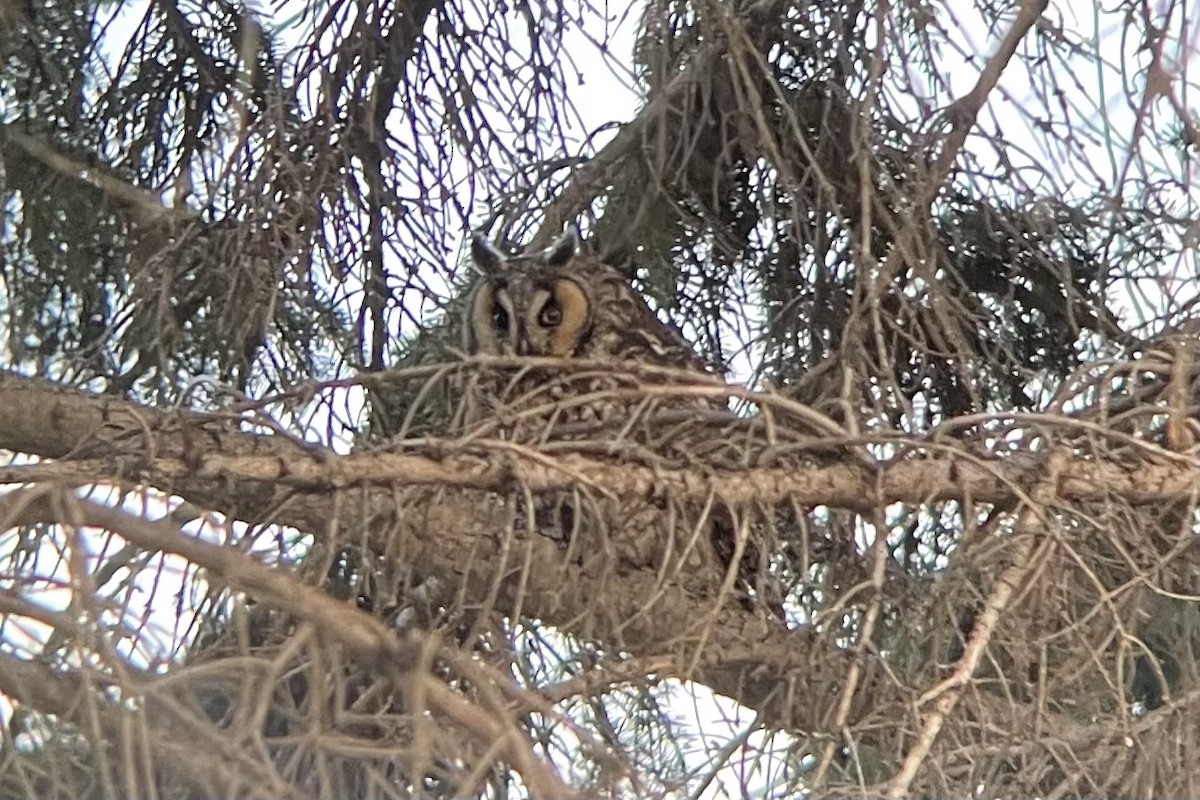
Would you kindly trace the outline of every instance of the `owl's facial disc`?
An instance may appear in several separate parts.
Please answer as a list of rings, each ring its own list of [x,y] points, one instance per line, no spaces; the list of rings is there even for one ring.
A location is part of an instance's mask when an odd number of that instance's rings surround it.
[[[514,353],[517,348],[517,321],[514,311],[512,300],[505,285],[501,283],[496,285],[492,289],[492,301],[488,321],[492,335],[496,343],[495,348],[498,352],[507,353]]]
[[[590,304],[581,287],[575,281],[568,279],[558,279],[554,283],[550,294],[538,313],[538,323],[550,331],[549,344],[550,354],[559,357],[569,357],[575,355],[580,345],[590,332],[591,323]]]
[[[464,340],[467,350],[496,355],[513,351],[515,344],[514,319],[511,299],[503,282],[489,281],[480,287],[474,296],[469,312],[471,321],[466,329],[470,332],[470,337]]]

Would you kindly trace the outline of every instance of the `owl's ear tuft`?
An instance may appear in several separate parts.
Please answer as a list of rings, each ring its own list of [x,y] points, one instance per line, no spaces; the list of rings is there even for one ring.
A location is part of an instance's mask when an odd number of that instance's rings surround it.
[[[472,238],[471,247],[471,257],[476,270],[485,275],[493,274],[503,269],[507,261],[506,256],[502,253],[485,237],[481,234],[477,234]]]
[[[553,267],[563,267],[570,263],[577,253],[579,245],[578,234],[573,230],[562,235],[548,248],[543,252],[541,259],[544,264]]]

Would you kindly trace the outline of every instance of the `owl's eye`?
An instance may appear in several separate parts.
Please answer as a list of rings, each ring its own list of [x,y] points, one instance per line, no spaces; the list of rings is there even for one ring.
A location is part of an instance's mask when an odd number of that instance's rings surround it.
[[[560,306],[555,302],[548,302],[543,308],[539,316],[539,324],[546,328],[558,326],[562,321],[562,311]]]
[[[507,311],[501,304],[496,304],[492,310],[491,315],[491,323],[494,329],[501,331],[508,331],[509,316]]]

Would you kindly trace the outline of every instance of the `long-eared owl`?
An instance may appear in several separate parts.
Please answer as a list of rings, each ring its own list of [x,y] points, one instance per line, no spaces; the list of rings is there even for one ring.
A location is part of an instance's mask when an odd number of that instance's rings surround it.
[[[543,252],[507,257],[478,235],[472,242],[471,257],[481,277],[466,298],[463,348],[469,354],[528,357],[533,356],[606,362],[613,369],[628,368],[629,373],[595,371],[588,373],[559,371],[553,376],[539,369],[511,370],[479,378],[467,393],[477,402],[468,407],[468,424],[485,420],[498,409],[539,409],[543,411],[508,421],[505,431],[514,438],[570,438],[572,423],[626,420],[637,406],[644,417],[648,403],[636,390],[653,377],[632,372],[638,367],[665,367],[707,375],[705,364],[677,330],[660,321],[623,274],[596,258],[578,254],[579,242],[574,233],[568,233]],[[682,399],[673,404],[687,407],[725,408],[724,400],[704,397]],[[552,434],[544,426],[556,426]]]
[[[660,321],[625,275],[595,258],[578,254],[579,241],[572,232],[542,252],[506,257],[480,236],[472,240],[471,257],[482,277],[466,297],[463,346],[468,354],[521,357],[549,357],[597,362],[594,368],[581,370],[525,367],[474,373],[467,388],[467,427],[477,434],[535,444],[570,441],[649,454],[652,458],[704,452],[715,441],[728,441],[727,426],[735,421],[721,392],[674,392],[666,387],[691,373],[702,383],[719,383],[679,331]],[[533,510],[538,530],[570,541],[579,505],[561,495],[538,499]],[[676,537],[689,537],[696,508],[682,508],[681,518],[648,508],[638,513],[638,504],[622,507],[623,527],[663,530],[666,518],[675,519]],[[734,551],[733,517],[720,502],[712,508],[708,524],[715,557],[727,566]],[[753,586],[762,569],[760,550],[749,542],[738,570],[741,584]],[[639,368],[668,368],[659,374]]]

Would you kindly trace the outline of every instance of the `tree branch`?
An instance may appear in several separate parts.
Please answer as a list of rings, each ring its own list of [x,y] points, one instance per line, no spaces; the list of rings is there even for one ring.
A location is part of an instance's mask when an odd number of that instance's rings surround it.
[[[164,520],[151,521],[117,508],[66,496],[56,496],[40,491],[19,491],[0,498],[0,521],[6,526],[68,521],[77,526],[93,526],[118,533],[124,539],[146,550],[179,554],[222,579],[236,590],[245,592],[296,618],[316,624],[326,640],[341,646],[353,659],[402,688],[413,679],[425,683],[418,691],[432,712],[458,724],[478,739],[483,749],[497,747],[522,775],[536,797],[574,796],[548,766],[536,757],[518,729],[476,709],[423,670],[422,642],[403,642],[382,621],[297,580],[287,571],[270,568],[238,549],[210,543],[184,533],[176,525]],[[517,690],[508,688],[503,694],[512,695]],[[492,674],[491,679],[508,680]]]
[[[714,495],[730,504],[794,502],[849,508],[904,502],[916,505],[967,497],[978,503],[1014,504],[1045,473],[1041,455],[1031,453],[988,462],[941,444],[935,458],[900,457],[870,475],[859,462],[808,469],[669,469],[570,452],[547,453],[499,442],[420,441],[397,452],[364,452],[345,456],[280,435],[258,435],[237,430],[241,417],[157,409],[56,387],[40,380],[0,377],[0,447],[58,460],[0,468],[2,482],[119,483],[154,486],[207,508],[247,514],[256,521],[295,526],[328,543],[359,535],[393,562],[444,580],[462,601],[487,613],[521,613],[646,658],[672,657],[675,667],[662,673],[695,679],[758,710],[770,723],[816,730],[831,712],[849,655],[809,631],[793,632],[718,595],[722,569],[690,557],[688,537],[697,521],[688,519]],[[1163,452],[1150,458],[1115,461],[1081,455],[1063,456],[1057,486],[1060,501],[1077,502],[1118,496],[1135,505],[1190,498],[1195,486],[1196,458]],[[618,503],[630,524],[612,525],[595,547],[584,542],[568,546],[513,525],[512,499],[525,491],[587,491],[592,485],[604,487],[595,502]],[[288,609],[309,602],[276,591],[279,575],[262,566],[263,573],[231,571],[238,584]],[[226,569],[222,547],[188,545],[187,557],[204,567]],[[875,687],[866,678],[851,704],[851,717],[874,704]],[[1043,436],[1064,417],[1028,415]],[[673,529],[656,497],[684,516]],[[815,664],[834,665],[836,674],[817,675]],[[164,547],[164,541],[148,537],[143,546]],[[337,628],[343,621],[332,617],[321,624]]]

